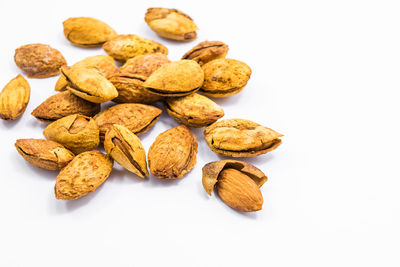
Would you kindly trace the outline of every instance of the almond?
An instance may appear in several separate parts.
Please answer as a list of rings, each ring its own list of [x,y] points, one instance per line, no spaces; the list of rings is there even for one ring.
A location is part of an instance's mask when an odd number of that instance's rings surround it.
[[[66,200],[77,199],[94,191],[108,178],[113,166],[113,161],[106,155],[98,151],[88,151],[78,155],[64,168],[60,172],[56,179],[55,192],[56,198]]]
[[[0,118],[6,120],[14,120],[20,117],[24,112],[28,104],[30,97],[30,87],[28,83],[25,78],[19,75],[11,80],[3,89],[0,94]]]
[[[245,212],[256,211],[262,209],[263,199],[261,192],[259,188],[255,182],[249,177],[241,172],[235,169],[224,169],[220,174],[218,179],[217,188],[218,193],[221,199],[229,206],[234,209]]]

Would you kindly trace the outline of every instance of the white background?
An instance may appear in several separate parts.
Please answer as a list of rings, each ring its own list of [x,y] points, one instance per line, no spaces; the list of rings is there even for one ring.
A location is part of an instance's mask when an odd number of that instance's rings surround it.
[[[203,138],[202,129],[194,130],[199,142],[198,162],[194,169],[179,181],[161,181],[154,177],[143,181],[116,165],[109,179],[94,193],[74,201],[55,200],[53,189],[57,173],[32,167],[18,155],[13,144],[17,138],[41,138],[45,125],[31,116],[31,111],[52,94],[57,77],[44,79],[28,79],[32,89],[30,102],[22,118],[14,122],[0,121],[0,212],[0,266],[325,266],[400,266],[400,172],[399,162],[400,140],[399,113],[400,67],[399,2],[362,0],[308,1],[124,1],[102,1],[0,1],[0,88],[20,72],[13,62],[14,49],[28,43],[45,43],[59,49],[70,64],[92,55],[105,54],[101,48],[87,49],[74,47],[62,35],[62,21],[72,16],[91,16],[105,21],[119,33],[132,33],[161,42],[169,48],[171,60],[178,60],[189,49],[202,40],[221,40],[229,45],[228,57],[244,61],[254,70],[247,86],[239,95],[216,100],[225,110],[225,118],[247,118],[284,133],[283,145],[269,154],[246,160],[262,169],[270,179],[262,188],[264,202],[263,211],[250,214],[239,213],[229,208],[215,195],[208,197],[201,186],[201,169],[207,162],[222,159],[208,149]],[[146,9],[153,6],[177,8],[189,14],[200,28],[197,41],[182,43],[161,39],[150,30],[143,20]],[[164,114],[154,128],[140,137],[147,151],[157,135],[178,123]]]

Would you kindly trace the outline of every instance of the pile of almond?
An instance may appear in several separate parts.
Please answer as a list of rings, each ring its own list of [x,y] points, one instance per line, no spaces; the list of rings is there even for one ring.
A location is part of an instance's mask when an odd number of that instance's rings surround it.
[[[183,55],[181,60],[171,61],[167,58],[168,50],[164,45],[134,34],[118,35],[115,30],[102,21],[87,17],[68,18],[63,24],[65,37],[74,45],[82,47],[102,46],[107,55],[90,56],[68,67],[62,53],[46,44],[27,44],[15,50],[15,64],[30,78],[44,78],[61,74],[55,85],[56,94],[50,97],[32,111],[32,115],[39,120],[48,124],[43,133],[45,139],[18,139],[15,146],[19,154],[32,165],[49,170],[59,170],[55,186],[56,199],[70,200],[79,198],[92,192],[108,178],[113,168],[113,160],[137,176],[145,178],[151,174],[161,179],[180,179],[196,165],[197,139],[189,127],[205,127],[204,137],[211,150],[221,155],[231,157],[254,157],[276,149],[281,143],[281,134],[271,129],[246,119],[234,119],[218,120],[225,115],[223,109],[208,97],[227,97],[238,93],[245,87],[251,75],[251,68],[242,61],[225,58],[229,47],[221,41],[203,41]],[[266,175],[252,164],[236,160],[220,160],[204,165],[202,181],[205,190],[210,196],[215,186],[221,199],[232,208],[242,211],[254,211],[262,209],[263,199],[260,188],[267,180]],[[177,9],[149,8],[145,16],[145,21],[153,31],[162,37],[182,41],[196,40],[198,27],[190,17]],[[24,113],[30,98],[30,85],[23,76],[19,75],[7,84],[0,94],[0,117],[5,120],[15,120]],[[161,100],[168,114],[181,124],[158,135],[148,152],[147,157],[139,136],[150,129],[160,118],[162,110],[151,104]],[[101,111],[101,104],[112,100],[116,104]],[[101,143],[104,147],[106,154],[96,150]],[[119,69],[116,65],[115,60],[123,64]]]

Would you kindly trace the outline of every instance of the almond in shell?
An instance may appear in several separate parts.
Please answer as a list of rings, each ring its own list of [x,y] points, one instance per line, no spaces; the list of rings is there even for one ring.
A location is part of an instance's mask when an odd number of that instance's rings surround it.
[[[164,64],[151,74],[147,80],[145,81],[143,85],[149,92],[163,96],[175,97],[188,95],[200,89],[204,80],[204,74],[199,64],[192,60],[180,60],[173,62]]]
[[[94,18],[88,17],[74,17],[68,19],[63,22],[64,32],[65,37],[72,43],[75,45],[85,47],[90,47],[101,46],[105,42],[118,34],[108,25],[102,21]]]
[[[102,111],[95,116],[94,119],[98,126],[100,131],[100,136],[101,140],[104,140],[105,133],[112,128],[114,124],[122,125],[134,133],[134,134],[139,135],[147,131],[156,123],[160,116],[162,111],[155,107],[149,105],[139,104],[119,104]]]
[[[174,179],[181,178],[194,167],[196,163],[197,147],[198,147],[196,138],[189,128],[184,125],[180,125],[164,132],[159,135],[151,146],[148,153],[148,161],[150,170],[153,175],[161,179]]]
[[[14,58],[16,64],[22,71],[26,73],[29,78],[44,78],[56,75],[60,73],[60,68],[66,65],[65,59],[61,53],[57,50],[48,45],[42,44],[30,44],[19,47],[17,50],[16,48]]]
[[[60,144],[53,141],[46,140],[40,139],[18,139],[15,144],[15,146],[19,154],[27,161],[34,166],[49,170],[59,170],[66,166],[74,157],[73,153]]]
[[[115,124],[110,130],[106,132],[105,137],[104,143],[104,147],[108,155],[109,155],[122,166],[131,172],[143,178],[150,176],[147,169],[146,154],[144,149],[141,143],[139,138],[127,128],[123,126]]]
[[[179,122],[188,126],[193,127],[203,127],[213,123],[223,116],[224,116],[224,112],[222,108],[217,104],[213,101],[205,96],[194,93],[187,96],[175,98],[167,98],[165,101],[165,108],[170,116]]]
[[[127,35],[120,35],[116,36],[108,41],[103,45],[103,48],[108,55],[119,61],[124,62],[129,59],[139,55],[146,55],[150,54],[159,53],[166,55],[168,54],[168,49],[164,46],[152,40],[147,39],[137,35],[129,34]]]
[[[222,160],[220,161],[210,162],[203,167],[203,173],[202,182],[205,190],[210,196],[215,186],[221,199],[229,206],[237,210],[247,212],[261,210],[263,202],[263,198],[259,188],[268,180],[267,176],[260,170],[254,166],[243,161],[229,160]]]
[[[264,154],[277,148],[282,142],[280,138],[283,135],[271,129],[251,121],[243,119],[227,119],[216,122],[205,128],[204,134],[208,146],[215,152],[221,155],[236,157],[253,157]]]
[[[76,156],[66,167],[61,170],[56,179],[55,192],[55,196],[57,199],[68,200],[76,199],[86,195],[94,191],[108,178],[113,166],[113,161],[106,155],[98,151],[87,151]]]
[[[99,130],[96,123],[93,118],[77,114],[68,116],[53,122],[46,127],[43,133],[46,139],[54,141],[59,143],[63,145],[72,151],[76,154],[86,151],[92,150],[98,146],[100,141],[99,138]]]
[[[186,41],[194,40],[197,36],[196,30],[198,30],[198,28],[194,22],[189,16],[182,12],[176,9],[160,8],[149,8],[145,16],[145,20],[151,29],[159,35],[166,38],[175,40]]]
[[[100,104],[90,102],[83,99],[73,94],[69,91],[64,91],[52,96],[47,99],[41,104],[36,108],[35,108],[31,114],[39,120],[46,122],[52,122],[61,118],[74,114],[79,114],[87,116],[93,116],[100,111]]]
[[[221,58],[225,58],[226,55],[228,51],[228,47],[225,43],[218,41],[205,41],[200,43],[186,53],[182,58],[183,59],[190,59],[195,61],[201,65],[201,66],[210,61]]]

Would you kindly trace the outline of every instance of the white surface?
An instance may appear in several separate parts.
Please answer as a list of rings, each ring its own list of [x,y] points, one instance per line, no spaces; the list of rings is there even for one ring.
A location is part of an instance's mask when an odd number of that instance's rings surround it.
[[[15,122],[0,122],[1,171],[0,184],[0,266],[325,266],[399,266],[400,232],[399,109],[400,68],[399,5],[398,1],[249,1],[114,1],[1,1],[0,88],[20,72],[13,62],[14,49],[25,44],[38,42],[49,44],[62,52],[70,64],[91,55],[104,54],[102,49],[85,49],[72,46],[62,35],[62,21],[73,16],[92,16],[105,21],[119,33],[134,33],[163,43],[170,49],[169,59],[176,60],[197,43],[204,40],[222,40],[230,46],[228,57],[245,61],[254,71],[246,88],[238,95],[216,101],[224,108],[227,118],[247,118],[284,133],[283,146],[269,154],[246,160],[261,168],[270,178],[262,188],[264,199],[263,211],[251,214],[242,214],[230,209],[215,195],[208,197],[201,186],[201,169],[205,163],[221,158],[209,150],[202,137],[202,129],[195,131],[199,144],[198,163],[192,171],[179,181],[141,180],[116,166],[110,178],[95,192],[79,200],[66,202],[54,199],[53,190],[56,173],[32,167],[18,155],[13,145],[17,138],[41,138],[45,125],[32,117],[29,113],[52,93],[57,78],[29,79],[32,89],[31,100],[23,117]],[[154,6],[174,7],[188,13],[199,26],[198,39],[187,44],[160,39],[148,28],[143,19],[146,8]],[[152,130],[141,137],[146,151],[159,133],[178,124],[164,114]]]

